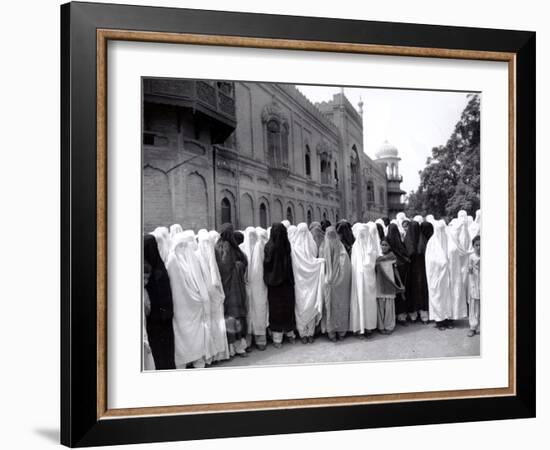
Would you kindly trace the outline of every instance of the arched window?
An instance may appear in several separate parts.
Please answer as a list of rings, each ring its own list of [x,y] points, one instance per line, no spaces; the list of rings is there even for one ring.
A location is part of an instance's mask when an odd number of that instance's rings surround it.
[[[306,145],[305,160],[305,172],[306,176],[311,177],[311,153],[308,145]]]
[[[221,202],[221,220],[222,224],[231,222],[231,204],[227,197],[224,197]]]
[[[327,220],[327,213],[328,212],[324,211],[322,216],[323,220]]]
[[[312,221],[312,214],[311,210],[308,210],[307,213],[307,221],[308,227],[311,223]]]
[[[266,227],[267,229],[267,208],[265,204],[266,203],[261,203],[259,208],[260,218],[260,226],[265,229]]]
[[[368,181],[367,184],[367,202],[370,203],[374,203],[375,199],[374,192],[374,187],[372,181]]]
[[[266,122],[267,141],[269,160],[272,167],[281,168],[288,168],[288,126],[284,123],[282,124],[277,120],[273,118]]]
[[[321,183],[325,184],[329,184],[330,173],[329,172],[329,164],[326,159],[322,158],[320,162]]]
[[[334,165],[334,181],[336,186],[338,186],[338,180],[339,182],[338,175],[338,171],[337,162],[335,162]]]
[[[292,224],[294,222],[293,217],[292,207],[288,206],[286,212],[286,219]]]

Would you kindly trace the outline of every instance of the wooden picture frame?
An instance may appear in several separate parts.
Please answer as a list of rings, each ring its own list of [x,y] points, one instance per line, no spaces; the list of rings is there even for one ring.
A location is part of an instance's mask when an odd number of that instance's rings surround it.
[[[535,257],[535,91],[535,33],[530,32],[332,19],[85,3],[69,3],[61,7],[61,175],[61,294],[61,443],[70,446],[83,446],[243,436],[531,417],[535,416]],[[120,410],[108,408],[106,400],[106,316],[107,231],[106,212],[107,127],[106,104],[107,43],[116,40],[352,53],[506,61],[509,68],[509,256],[509,387],[475,390],[286,400],[143,408]]]

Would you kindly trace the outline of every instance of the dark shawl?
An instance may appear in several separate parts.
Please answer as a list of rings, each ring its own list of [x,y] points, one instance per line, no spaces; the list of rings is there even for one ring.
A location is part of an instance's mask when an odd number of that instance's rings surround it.
[[[390,223],[387,230],[387,234],[386,239],[392,251],[396,257],[398,266],[401,264],[405,264],[409,262],[409,258],[405,247],[401,239],[401,236],[398,227],[395,223]]]
[[[429,305],[427,286],[425,262],[424,254],[419,254],[418,249],[421,236],[421,227],[419,223],[415,221],[410,221],[405,239],[405,245],[410,262],[406,283],[407,301],[409,309],[408,313],[421,310],[428,311]]]
[[[324,233],[326,230],[326,229],[332,225],[330,221],[327,219],[321,221],[321,227]]]
[[[383,227],[380,223],[376,223],[377,231],[378,231],[379,239],[381,240],[385,238],[384,228]]]
[[[219,269],[225,295],[224,306],[224,315],[227,317],[242,318],[246,318],[247,314],[246,295],[244,276],[247,266],[247,259],[245,255],[239,248],[234,236],[234,230],[232,224],[223,224],[220,237],[215,246],[216,261]]]
[[[267,286],[277,286],[285,282],[290,282],[293,287],[294,280],[291,257],[291,249],[286,227],[280,223],[274,223],[271,229],[270,237],[264,248],[264,281]]]
[[[336,230],[339,236],[341,241],[349,255],[351,255],[351,250],[353,245],[355,241],[350,223],[345,220],[340,220],[336,226]]]
[[[433,235],[434,231],[433,225],[429,222],[421,222],[420,229],[420,234],[417,251],[418,253],[424,255],[425,253],[427,244],[432,235]]]
[[[144,259],[151,267],[150,276],[147,285],[145,286],[150,300],[150,313],[146,319],[146,326],[149,342],[157,370],[168,369],[175,369],[174,354],[174,336],[172,323],[173,313],[173,302],[169,276],[159,253],[156,238],[149,234],[144,237],[144,245],[143,249]]]
[[[239,231],[235,231],[234,233],[234,237],[235,241],[238,245],[242,244],[244,241],[244,235],[243,233]]]
[[[421,310],[428,311],[429,309],[429,295],[425,265],[425,254],[427,243],[433,234],[433,225],[429,222],[424,222],[420,224],[420,230],[417,249],[417,270],[419,274],[412,273],[412,276],[418,277],[418,282],[417,287],[418,293],[413,297],[413,301],[417,308]]]
[[[410,259],[409,258],[405,247],[401,239],[401,236],[398,227],[395,223],[390,223],[387,230],[386,240],[396,258],[396,265],[402,284],[407,288],[407,279]],[[408,312],[411,308],[410,303],[408,300],[408,292],[406,289],[405,293],[396,293],[396,313],[398,314]]]

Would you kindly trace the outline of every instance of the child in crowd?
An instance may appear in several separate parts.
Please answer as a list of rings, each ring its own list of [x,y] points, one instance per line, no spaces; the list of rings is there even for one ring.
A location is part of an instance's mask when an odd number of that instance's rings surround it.
[[[476,235],[472,240],[474,251],[469,257],[468,266],[468,285],[469,321],[470,329],[468,333],[468,337],[473,337],[476,333],[479,334],[480,322],[480,235]]]
[[[396,257],[392,251],[385,237],[380,242],[380,246],[382,255],[376,258],[376,282],[377,308],[378,313],[377,320],[377,325],[378,331],[382,334],[391,334],[395,327],[396,322],[395,307],[395,301],[396,293],[401,292],[404,297],[404,287],[400,278],[399,273],[396,269]]]

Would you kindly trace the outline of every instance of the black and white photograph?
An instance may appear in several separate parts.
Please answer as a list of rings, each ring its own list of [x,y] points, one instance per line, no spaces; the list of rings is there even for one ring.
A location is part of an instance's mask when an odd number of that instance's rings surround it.
[[[481,221],[480,198],[480,92],[307,85],[240,81],[142,77],[143,338],[143,371],[156,370],[355,362],[480,356],[480,263]]]

